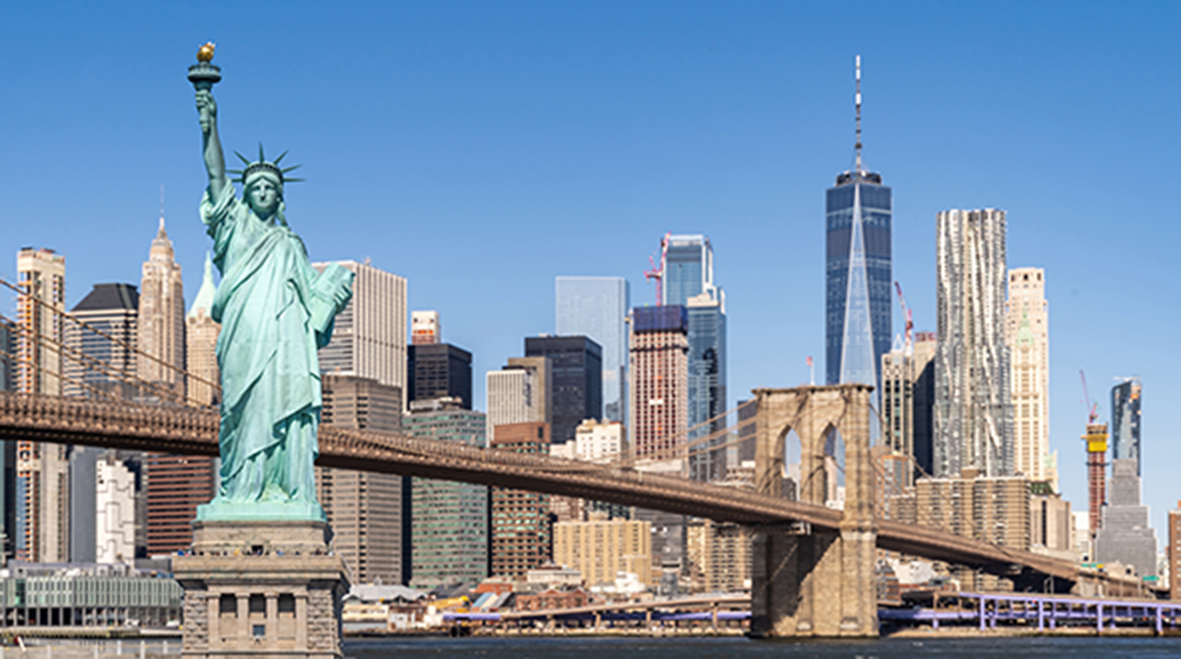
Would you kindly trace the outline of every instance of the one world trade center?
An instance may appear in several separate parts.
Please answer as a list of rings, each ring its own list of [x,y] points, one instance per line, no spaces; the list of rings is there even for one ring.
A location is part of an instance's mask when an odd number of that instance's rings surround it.
[[[835,186],[826,191],[826,379],[828,384],[863,383],[880,388],[880,365],[882,355],[889,351],[891,339],[891,240],[892,190],[882,184],[881,174],[864,169],[861,155],[860,94],[860,59],[858,55],[856,65],[857,75],[856,107],[857,120],[855,169],[838,174]]]

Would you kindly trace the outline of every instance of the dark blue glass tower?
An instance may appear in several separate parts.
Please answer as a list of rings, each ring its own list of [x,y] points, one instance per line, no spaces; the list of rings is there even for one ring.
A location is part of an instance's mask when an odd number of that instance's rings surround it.
[[[701,425],[725,413],[727,402],[726,379],[726,319],[724,291],[713,283],[713,249],[708,237],[699,234],[679,235],[668,235],[664,260],[663,304],[686,306],[688,316],[688,427],[692,429],[687,436],[689,443],[725,427],[725,419],[717,419],[707,425]],[[689,461],[690,477],[695,480],[710,481],[724,478],[727,467],[725,449],[710,450],[704,445],[695,445]],[[725,443],[722,438],[708,441],[709,445]]]
[[[1139,378],[1130,378],[1124,382],[1114,387],[1111,392],[1111,442],[1113,459],[1134,459],[1136,463],[1136,474],[1141,476],[1140,441],[1141,392],[1142,386]]]
[[[826,380],[828,384],[855,383],[871,384],[881,389],[879,369],[882,357],[891,347],[891,240],[892,190],[883,184],[880,174],[867,171],[862,167],[860,113],[860,56],[856,60],[856,105],[857,129],[855,168],[838,175],[835,186],[826,192]]]

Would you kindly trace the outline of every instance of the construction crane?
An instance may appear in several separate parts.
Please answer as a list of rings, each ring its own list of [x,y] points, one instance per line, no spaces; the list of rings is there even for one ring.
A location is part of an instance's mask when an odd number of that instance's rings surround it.
[[[1094,424],[1098,416],[1097,407],[1098,409],[1098,401],[1093,402],[1089,395],[1084,371],[1080,368],[1080,376],[1084,393],[1084,404],[1088,410],[1088,424]]]
[[[913,329],[914,325],[911,311],[908,307],[899,282],[894,282],[902,311],[905,318],[905,336],[904,351],[907,356],[913,356]]]
[[[649,255],[650,269],[645,271],[644,275],[646,279],[652,279],[656,280],[656,286],[655,297],[657,306],[662,306],[663,288],[663,280],[667,257],[668,246],[672,232],[667,232],[661,241],[660,265],[657,269],[654,257]]]

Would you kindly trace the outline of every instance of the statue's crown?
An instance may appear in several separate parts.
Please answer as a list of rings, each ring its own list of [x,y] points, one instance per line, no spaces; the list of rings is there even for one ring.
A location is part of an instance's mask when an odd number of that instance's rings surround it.
[[[273,161],[266,161],[262,144],[260,143],[258,161],[252,161],[235,151],[235,155],[242,161],[245,167],[239,170],[228,170],[226,172],[239,175],[234,181],[244,184],[253,177],[259,175],[269,175],[277,179],[280,185],[290,182],[300,182],[304,179],[285,176],[288,172],[298,169],[302,165],[296,165],[284,168],[279,167],[280,162],[287,154],[286,150]]]

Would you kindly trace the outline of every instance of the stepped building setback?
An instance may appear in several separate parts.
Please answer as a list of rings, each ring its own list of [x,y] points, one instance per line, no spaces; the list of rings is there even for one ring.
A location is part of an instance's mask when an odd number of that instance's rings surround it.
[[[138,326],[138,349],[149,356],[137,361],[138,377],[142,380],[160,385],[180,394],[184,393],[185,382],[182,373],[186,363],[184,291],[180,265],[176,263],[172,243],[165,230],[164,218],[160,217],[158,233],[151,246],[148,261],[143,262],[139,301]]]
[[[1141,504],[1141,480],[1136,471],[1138,461],[1132,458],[1112,460],[1111,477],[1108,504],[1102,508],[1102,517],[1098,531],[1095,536],[1095,561],[1102,563],[1119,562],[1140,577],[1157,575],[1157,552],[1158,542],[1154,530],[1150,527],[1148,507]]]

